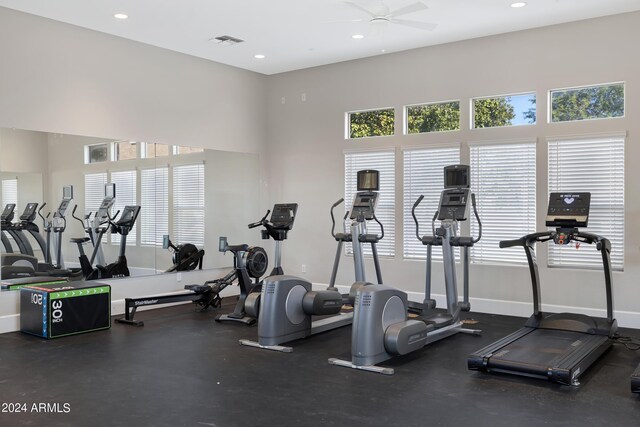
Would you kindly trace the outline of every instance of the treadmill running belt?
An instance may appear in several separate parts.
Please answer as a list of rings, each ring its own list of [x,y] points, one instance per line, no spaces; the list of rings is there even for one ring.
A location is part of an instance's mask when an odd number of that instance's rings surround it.
[[[490,358],[489,367],[494,370],[503,370],[547,378],[550,369],[560,367],[570,369],[591,353],[590,349],[594,347],[600,347],[607,337],[569,331],[537,329],[496,351]]]

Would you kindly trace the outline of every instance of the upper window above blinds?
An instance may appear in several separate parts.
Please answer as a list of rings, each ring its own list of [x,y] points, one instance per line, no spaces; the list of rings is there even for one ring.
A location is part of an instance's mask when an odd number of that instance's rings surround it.
[[[105,186],[107,183],[107,172],[102,173],[86,174],[85,177],[85,196],[84,200],[85,210],[85,215],[91,213],[95,214],[99,208],[105,196]],[[118,188],[116,188],[116,195],[118,195]]]
[[[200,247],[204,247],[204,230],[205,226],[204,215],[204,164],[194,164],[192,165],[176,166],[173,170],[173,227],[172,240],[178,244],[190,243]]]
[[[426,247],[416,238],[416,228],[411,212],[414,203],[421,194],[425,196],[416,210],[416,215],[420,224],[420,236],[433,234],[431,221],[438,207],[441,193],[444,187],[444,167],[460,163],[460,147],[439,148],[409,150],[404,151],[403,237],[403,253],[405,258],[411,258],[426,259]],[[441,247],[435,246],[432,254],[434,259],[438,260],[442,259]]]
[[[347,139],[381,136],[389,136],[394,134],[394,114],[395,112],[393,108],[386,108],[388,109],[373,110],[347,113]]]
[[[163,242],[163,235],[168,234],[168,168],[166,167],[151,169],[142,169],[140,172],[140,185],[141,193],[140,197],[141,209],[139,222],[141,231],[141,245],[149,245],[162,246]]]
[[[625,99],[624,83],[615,83],[592,86],[553,90],[549,92],[550,104],[549,110],[550,114],[550,122],[560,122],[607,118],[620,117],[624,117],[624,97]]]
[[[2,180],[2,208],[8,204],[17,204],[18,192],[17,185],[18,187],[18,181],[16,177],[12,179],[6,179]]]
[[[448,102],[431,103],[419,105],[413,105],[405,107],[406,121],[406,126],[405,133],[409,134],[435,132],[450,131],[460,130],[460,101],[450,101]]]
[[[382,256],[395,256],[395,151],[388,151],[366,151],[345,153],[345,208],[350,211],[354,196],[357,190],[357,172],[366,169],[379,170],[380,191],[379,199],[375,215],[384,227],[384,238],[377,244],[378,254]],[[375,233],[380,234],[380,229],[376,221],[368,221],[368,233]],[[363,244],[363,251],[364,255],[371,255],[371,249],[370,244]],[[351,245],[347,244],[347,253],[351,253]],[[347,217],[347,231],[351,221]]]
[[[536,143],[530,143],[475,145],[471,147],[471,187],[476,196],[478,214],[482,222],[482,238],[471,250],[471,261],[476,263],[493,262],[526,264],[526,257],[522,248],[517,247],[505,249],[498,248],[501,240],[515,239],[536,231]],[[477,236],[478,228],[475,221],[471,221],[472,235]]]
[[[118,211],[123,212],[125,206],[130,205],[137,205],[136,188],[136,180],[137,174],[136,170],[131,170],[127,171],[119,171],[111,173],[111,182],[115,184],[116,188],[116,196],[114,205],[112,209],[112,216]],[[137,229],[137,222],[127,236],[127,245],[136,245]],[[121,235],[117,233],[111,233],[111,242],[115,244],[120,244]]]
[[[548,172],[549,192],[591,192],[590,212],[587,231],[607,237],[612,243],[611,256],[612,269],[623,270],[624,262],[624,136],[617,137],[562,140],[549,140],[548,145]],[[593,245],[581,245],[578,251],[573,245],[566,246],[549,245],[548,266],[564,266],[594,268],[602,268],[601,255]]]
[[[536,97],[535,93],[529,93],[527,94],[521,94],[502,96],[478,98],[471,99],[472,109],[472,128],[483,128],[526,125],[536,124]]]

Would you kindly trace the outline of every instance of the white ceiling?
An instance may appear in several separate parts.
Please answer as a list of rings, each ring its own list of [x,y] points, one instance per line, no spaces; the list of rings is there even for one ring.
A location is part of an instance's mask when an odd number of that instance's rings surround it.
[[[398,17],[403,19],[434,23],[438,25],[432,32],[395,24],[388,24],[379,29],[369,22],[366,14],[340,0],[107,0],[0,0],[2,6],[226,64],[265,74],[271,74],[432,45],[613,14],[640,10],[640,0],[529,0],[526,7],[516,9],[509,6],[514,0],[421,0],[429,9]],[[227,35],[246,40],[241,44],[227,46],[208,41],[213,37]],[[414,3],[419,0],[383,0],[392,11]],[[380,0],[351,0],[371,10],[379,7]],[[117,20],[112,15],[119,12],[129,14],[128,20]],[[355,33],[366,37],[360,40],[351,39]],[[263,54],[267,58],[255,59],[254,54]]]

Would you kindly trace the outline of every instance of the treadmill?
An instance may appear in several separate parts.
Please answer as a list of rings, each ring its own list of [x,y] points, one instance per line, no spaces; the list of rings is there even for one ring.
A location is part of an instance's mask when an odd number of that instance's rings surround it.
[[[549,380],[560,384],[578,386],[580,377],[613,343],[613,337],[617,330],[617,323],[613,316],[612,277],[610,258],[611,245],[609,240],[601,236],[579,230],[578,227],[587,227],[591,193],[551,193],[546,221],[547,227],[557,227],[552,231],[539,232],[527,235],[515,240],[499,242],[501,248],[520,246],[524,249],[528,261],[533,291],[533,314],[521,329],[470,355],[468,359],[468,369],[480,371],[506,373]],[[559,245],[566,245],[573,241],[582,244],[594,244],[601,254],[603,265],[607,315],[606,319],[571,313],[543,313],[540,308],[541,295],[539,277],[534,248],[537,242],[552,242]]]

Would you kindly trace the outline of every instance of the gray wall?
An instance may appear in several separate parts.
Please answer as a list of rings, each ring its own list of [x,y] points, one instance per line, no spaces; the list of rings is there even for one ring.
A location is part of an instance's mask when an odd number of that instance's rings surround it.
[[[537,138],[538,229],[543,228],[546,207],[547,137],[627,131],[626,158],[626,209],[625,272],[614,274],[616,306],[621,323],[640,326],[640,296],[637,291],[637,278],[640,273],[640,199],[638,192],[640,172],[633,164],[640,154],[636,138],[640,131],[637,117],[640,104],[640,59],[633,53],[640,36],[640,13],[633,13],[471,40],[270,76],[267,107],[269,115],[269,195],[274,200],[297,201],[300,205],[297,224],[285,246],[283,264],[291,274],[301,274],[302,263],[307,267],[306,277],[315,282],[328,283],[336,244],[330,236],[329,208],[344,192],[344,149],[420,146],[445,142],[462,142],[461,161],[468,161],[468,142]],[[549,89],[618,81],[626,81],[626,118],[576,123],[546,124],[547,93]],[[471,265],[472,307],[479,310],[526,315],[531,312],[531,294],[526,267],[512,266]],[[576,307],[585,312],[604,308],[602,272],[546,268],[546,255],[544,249],[540,254],[543,301],[548,304]],[[536,91],[538,101],[538,125],[493,129],[469,130],[469,98],[523,92]],[[462,131],[437,134],[404,136],[399,113],[406,104],[461,99]],[[396,107],[396,136],[352,141],[344,140],[345,112],[380,107]],[[382,260],[384,282],[409,291],[421,292],[424,274],[424,262],[402,260],[402,223],[397,220],[396,258]],[[338,283],[346,285],[353,281],[351,258],[343,257]],[[402,172],[400,166],[396,176],[397,190],[396,194],[397,218],[402,218]],[[434,292],[444,294],[442,272],[434,275]],[[375,278],[369,259],[368,278]],[[436,263],[434,271],[441,270],[441,264]]]

